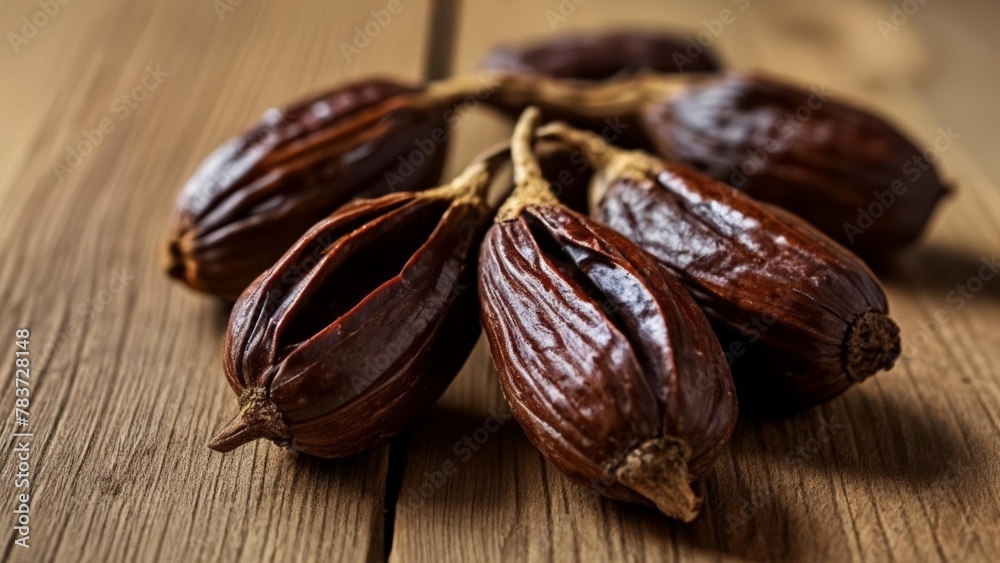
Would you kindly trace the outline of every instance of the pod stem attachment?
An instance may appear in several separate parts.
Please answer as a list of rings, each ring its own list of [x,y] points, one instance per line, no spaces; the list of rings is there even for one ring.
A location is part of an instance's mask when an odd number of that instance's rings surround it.
[[[198,282],[197,267],[197,262],[191,259],[191,250],[194,233],[190,230],[184,230],[177,234],[173,239],[168,242],[166,254],[163,261],[163,268],[169,277],[196,287]]]
[[[901,351],[900,334],[898,326],[884,313],[874,310],[869,310],[858,317],[848,329],[844,342],[845,363],[848,375],[854,382],[861,382],[881,370],[888,370],[893,366]]]
[[[540,111],[534,107],[529,107],[523,112],[516,125],[511,140],[510,149],[514,172],[514,179],[516,186],[513,192],[500,208],[496,218],[497,222],[509,221],[517,217],[527,207],[533,205],[561,205],[556,197],[551,191],[532,148],[537,125],[540,120]]]
[[[562,144],[566,150],[578,150],[590,164],[595,173],[588,190],[588,197],[591,208],[595,208],[609,185],[613,182],[625,178],[639,179],[645,177],[657,168],[658,159],[640,151],[627,150],[614,146],[595,133],[574,128],[564,122],[553,122],[538,129],[537,138],[541,140],[551,140]]]
[[[596,168],[605,168],[614,160],[630,152],[612,145],[599,135],[591,132],[574,128],[564,122],[554,122],[541,127],[537,132],[538,139],[550,139],[559,141],[572,148],[580,151],[587,160]]]
[[[447,199],[458,202],[465,201],[485,202],[490,185],[501,167],[508,162],[509,146],[506,142],[495,146],[481,153],[461,172],[446,185],[416,193],[418,197]]]
[[[584,118],[597,119],[620,116],[637,116],[652,104],[679,96],[693,85],[717,78],[717,76],[682,73],[672,74],[644,73],[625,79],[596,84],[581,84],[574,81],[507,71],[482,72],[477,75],[458,77],[431,86],[428,90],[436,96],[450,96],[454,102],[473,93],[485,104],[512,113],[533,105],[540,106],[545,112],[554,111]]]
[[[488,97],[494,93],[498,85],[490,74],[471,74],[449,78],[429,83],[423,91],[424,95],[418,102],[418,107],[423,107],[437,109],[456,104],[470,97],[480,100]]]
[[[703,500],[692,486],[688,466],[691,452],[690,446],[681,440],[671,437],[663,437],[646,441],[628,453],[623,462],[614,472],[617,480],[627,487],[637,492],[654,504],[661,511],[667,515],[688,522],[692,521],[698,514]]]
[[[227,452],[252,441],[264,438],[283,444],[291,441],[291,433],[276,406],[267,396],[265,390],[258,388],[247,388],[239,400],[241,412],[215,436],[208,444],[208,448],[221,452]]]

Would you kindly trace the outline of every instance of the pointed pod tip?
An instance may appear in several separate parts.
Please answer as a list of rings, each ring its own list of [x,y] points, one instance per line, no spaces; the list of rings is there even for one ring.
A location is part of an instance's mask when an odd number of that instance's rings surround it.
[[[669,437],[664,437],[647,441],[630,451],[624,462],[616,471],[616,477],[619,482],[646,498],[666,515],[687,522],[693,521],[699,513],[702,502],[701,496],[693,488],[688,467],[690,456],[690,447],[680,439]]]
[[[208,442],[207,446],[211,449],[220,452],[228,452],[242,445],[261,437],[260,435],[256,435],[243,417],[241,413],[221,430]]]
[[[263,390],[255,389],[247,389],[241,398],[242,409],[239,414],[212,438],[207,445],[210,449],[221,452],[228,452],[242,445],[258,439],[265,438],[281,443],[288,443],[291,439],[291,433],[276,405],[267,398]]]

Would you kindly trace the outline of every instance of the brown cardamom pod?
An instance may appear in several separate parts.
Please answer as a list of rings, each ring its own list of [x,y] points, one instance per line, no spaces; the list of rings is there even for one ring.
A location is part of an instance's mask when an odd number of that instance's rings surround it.
[[[316,225],[243,293],[233,308],[226,340],[224,369],[229,383],[239,398],[240,414],[209,443],[210,448],[225,452],[254,439],[266,438],[295,450],[322,457],[344,457],[375,449],[401,430],[413,415],[432,405],[463,365],[479,334],[474,276],[478,247],[493,215],[483,198],[497,162],[496,158],[475,162],[451,185],[423,192],[390,194],[377,199],[353,201]]]
[[[560,120],[601,134],[605,140],[618,146],[650,150],[671,161],[690,165],[759,199],[793,211],[833,238],[874,263],[892,255],[918,238],[939,201],[949,190],[920,150],[891,124],[866,111],[831,99],[821,91],[811,92],[768,78],[737,73],[714,75],[645,75],[604,84],[585,85],[536,76],[512,74],[499,77],[497,92],[486,102],[514,117],[528,105],[539,105],[548,120]]]
[[[808,91],[757,76],[734,73],[725,79],[694,87],[675,98],[665,100],[645,112],[646,126],[659,154],[673,161],[686,163],[757,198],[792,211],[857,254],[871,258],[885,257],[917,240],[939,200],[949,191],[920,150],[887,122],[866,111],[833,100],[820,88]]]
[[[201,163],[178,198],[168,241],[167,274],[196,290],[233,300],[260,274],[274,263],[309,227],[347,201],[360,197],[373,197],[395,191],[417,191],[437,185],[446,155],[447,128],[441,112],[430,109],[436,104],[416,88],[384,80],[368,80],[345,85],[279,110],[271,110],[244,134],[226,142]],[[417,140],[434,149],[430,154],[416,144]]]
[[[528,109],[517,125],[511,147],[517,186],[484,239],[479,266],[481,317],[506,399],[531,442],[568,477],[610,498],[655,505],[667,515],[689,521],[697,515],[701,502],[696,483],[707,474],[728,441],[737,418],[735,391],[720,347],[706,319],[681,283],[651,256],[614,231],[560,205],[548,189],[529,147],[538,113]]]
[[[480,68],[487,70],[499,70],[584,81],[598,81],[629,76],[650,70],[664,73],[683,72],[707,72],[719,70],[718,57],[709,49],[698,44],[694,57],[690,48],[692,40],[664,32],[632,29],[571,34],[546,39],[528,44],[499,46],[488,52]]]
[[[758,201],[689,167],[668,163],[640,152],[629,152],[607,145],[599,136],[553,123],[539,131],[541,137],[562,139],[568,146],[584,152],[596,168],[592,186],[593,216],[629,238],[670,268],[684,282],[715,327],[726,353],[744,410],[767,414],[829,400],[880,370],[890,370],[900,352],[899,329],[889,317],[886,297],[876,278],[859,258],[791,213]]]

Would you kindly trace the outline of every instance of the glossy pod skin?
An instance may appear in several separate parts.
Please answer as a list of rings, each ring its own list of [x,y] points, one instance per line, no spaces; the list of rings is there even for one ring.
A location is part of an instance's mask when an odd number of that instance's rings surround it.
[[[700,499],[686,485],[705,476],[727,443],[738,415],[735,393],[722,351],[704,316],[682,285],[645,253],[619,235],[575,212],[552,206],[529,207],[516,219],[494,225],[483,244],[479,278],[483,324],[511,412],[546,458],[574,480],[614,499],[658,505],[666,514],[689,521],[697,514]],[[634,467],[631,460],[654,457],[642,467]],[[669,480],[681,472],[683,486]]]
[[[610,498],[655,505],[666,514],[689,522],[697,515],[701,502],[696,483],[708,473],[730,438],[738,415],[734,387],[721,349],[706,319],[681,283],[651,256],[616,232],[556,203],[542,181],[529,190],[521,182],[483,241],[479,266],[481,319],[511,412],[542,455],[572,479]]]
[[[874,265],[881,264],[918,239],[942,197],[950,192],[920,149],[886,121],[862,109],[833,99],[821,89],[812,92],[767,77],[739,72],[709,74],[684,73],[665,75],[648,74],[604,83],[585,84],[539,76],[529,76],[513,73],[493,78],[500,84],[486,103],[512,117],[528,106],[540,106],[547,121],[560,120],[597,133],[616,146],[641,149],[660,155],[670,161],[687,164],[744,191],[757,199],[791,210]]]
[[[651,70],[664,73],[681,72],[708,72],[720,70],[718,58],[711,50],[676,35],[656,31],[636,30],[615,30],[558,36],[527,44],[498,46],[488,52],[480,67],[486,70],[498,70],[541,75],[562,79],[585,81],[599,81],[633,75],[642,71]]]
[[[349,204],[315,226],[241,296],[234,306],[226,339],[224,363],[227,380],[239,399],[240,414],[209,443],[210,448],[225,452],[254,439],[265,438],[297,451],[328,458],[351,456],[377,448],[402,429],[413,416],[432,405],[459,370],[479,335],[474,274],[479,243],[493,213],[479,195],[442,188],[420,193],[399,193]]]
[[[745,74],[731,74],[720,80],[692,87],[679,96],[663,101],[645,112],[645,124],[658,153],[671,160],[686,163],[759,199],[792,211],[857,254],[871,258],[886,257],[917,240],[939,200],[949,191],[917,147],[888,123],[866,111],[832,100],[821,89],[805,90],[762,77]]]
[[[421,102],[419,89],[389,81],[372,79],[345,85],[280,110],[271,110],[244,134],[228,141],[207,157],[188,181],[178,199],[168,238],[167,274],[195,290],[232,300],[313,225],[344,203],[359,197],[374,197],[394,191],[416,191],[437,186],[447,150],[442,145],[416,165],[402,162],[415,150],[414,140],[432,138],[436,130],[446,130],[440,111],[428,111]]]
[[[793,214],[761,202],[686,166],[667,163],[643,153],[607,148],[590,153],[597,167],[592,186],[595,219],[629,238],[672,270],[684,282],[715,328],[730,365],[743,411],[763,415],[775,414],[829,400],[880,370],[891,368],[900,352],[899,330],[889,317],[885,293],[863,261]],[[601,139],[557,124],[540,131],[598,147]]]

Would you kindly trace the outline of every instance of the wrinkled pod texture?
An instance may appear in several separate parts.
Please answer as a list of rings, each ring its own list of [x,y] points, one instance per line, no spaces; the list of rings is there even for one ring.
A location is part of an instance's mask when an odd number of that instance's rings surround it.
[[[753,75],[733,74],[728,79],[693,87],[676,98],[663,100],[645,113],[645,125],[659,153],[670,160],[686,163],[759,199],[794,212],[855,253],[872,260],[884,258],[913,243],[923,231],[940,199],[949,191],[924,152],[884,120],[864,110],[834,100],[821,88],[805,90]]]
[[[545,457],[573,480],[611,498],[654,505],[667,515],[690,522],[698,513],[701,502],[698,481],[707,474],[727,443],[737,418],[735,393],[723,354],[707,320],[682,285],[651,256],[614,231],[557,204],[536,172],[521,177],[513,195],[504,205],[482,244],[479,272],[481,319],[511,412]],[[527,112],[514,139],[531,134],[534,116]],[[514,161],[523,171],[523,145]]]
[[[442,114],[418,88],[384,80],[373,79],[348,84],[281,109],[271,109],[245,133],[226,142],[204,160],[186,184],[177,200],[167,243],[167,274],[194,290],[233,300],[314,224],[345,203],[358,197],[374,197],[394,191],[418,191],[438,184],[446,154],[447,129]],[[434,148],[430,154],[422,153],[417,141]]]
[[[918,239],[940,199],[950,191],[923,152],[892,125],[870,112],[832,99],[821,87],[809,91],[770,78],[738,72],[719,74],[644,75],[609,83],[589,85],[512,73],[493,78],[500,85],[486,103],[513,117],[529,105],[539,105],[547,120],[560,120],[597,133],[614,145],[651,151],[671,161],[690,165],[757,198],[795,212],[832,238],[876,265]]]
[[[608,146],[596,136],[555,123],[540,130],[540,136],[566,139],[569,149],[583,150],[596,168],[591,187],[594,217],[634,241],[678,275],[711,321],[727,355],[743,411],[761,415],[775,414],[829,400],[879,371],[891,369],[900,352],[899,329],[889,317],[887,299],[876,278],[859,258],[790,212],[760,202],[687,166],[668,163],[640,152],[628,152]]]
[[[413,415],[429,407],[442,393],[462,365],[479,335],[474,274],[479,243],[493,215],[483,199],[490,174],[477,162],[450,186],[419,193],[401,193],[350,203],[316,225],[242,294],[232,312],[225,345],[224,372],[239,401],[240,414],[210,442],[209,447],[224,452],[255,439],[266,438],[297,451],[328,458],[348,456],[375,449],[401,430]]]
[[[498,70],[541,75],[562,79],[585,81],[598,81],[629,76],[650,70],[664,73],[717,71],[720,67],[717,56],[709,49],[695,43],[693,38],[657,31],[634,29],[622,29],[609,31],[587,32],[563,35],[523,44],[497,46],[487,53],[480,67],[485,70]]]

